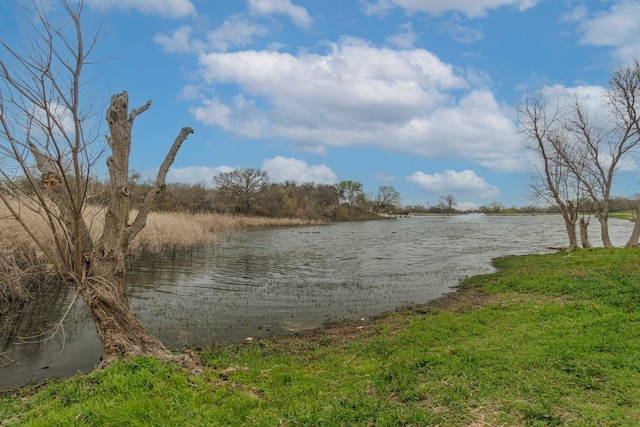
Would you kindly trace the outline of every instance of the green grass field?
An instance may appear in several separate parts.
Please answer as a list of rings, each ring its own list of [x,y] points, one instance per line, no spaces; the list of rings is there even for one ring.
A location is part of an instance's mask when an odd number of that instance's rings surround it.
[[[547,426],[640,426],[640,251],[636,249],[596,249],[564,253],[496,259],[500,272],[468,279],[456,295],[422,306],[391,313],[373,321],[336,325],[307,336],[256,341],[244,346],[207,349],[200,353],[206,370],[196,377],[152,359],[140,358],[113,364],[105,370],[43,385],[26,387],[0,399],[0,425],[67,426]]]

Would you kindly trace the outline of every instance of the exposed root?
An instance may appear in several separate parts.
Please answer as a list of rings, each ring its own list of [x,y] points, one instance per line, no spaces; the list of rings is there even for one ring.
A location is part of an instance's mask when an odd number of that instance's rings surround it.
[[[198,375],[203,372],[203,366],[201,361],[193,351],[188,350],[183,353],[176,354],[165,351],[138,353],[140,354],[129,354],[124,357],[118,357],[104,358],[98,366],[98,369],[104,369],[112,362],[116,360],[121,360],[137,356],[142,356],[155,358],[164,363],[172,363],[186,370],[189,374]]]
[[[173,363],[179,366],[184,369],[192,375],[200,375],[203,371],[203,366],[201,361],[193,351],[189,350],[184,353],[178,354],[167,354],[159,356],[158,355],[158,359],[166,363]]]

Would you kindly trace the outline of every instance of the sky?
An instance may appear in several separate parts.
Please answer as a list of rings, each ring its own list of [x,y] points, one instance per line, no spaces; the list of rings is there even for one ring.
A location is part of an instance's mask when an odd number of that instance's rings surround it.
[[[141,106],[152,99],[152,107],[136,119],[130,168],[146,176],[153,174],[183,125],[195,129],[182,148],[169,174],[167,181],[213,185],[213,175],[237,168],[265,169],[272,182],[292,181],[331,184],[347,179],[363,183],[365,193],[373,196],[381,185],[393,186],[402,195],[402,205],[437,205],[441,195],[454,195],[459,209],[471,209],[496,202],[508,207],[531,205],[529,159],[524,149],[514,108],[525,93],[548,89],[577,95],[602,93],[612,68],[629,63],[640,51],[640,2],[625,0],[88,0],[86,32],[96,31],[100,14],[104,17],[96,50],[99,83],[107,95],[127,90],[132,106]],[[629,166],[614,188],[615,195],[637,194],[637,167]],[[0,34],[11,34],[10,8],[4,0],[0,6]]]

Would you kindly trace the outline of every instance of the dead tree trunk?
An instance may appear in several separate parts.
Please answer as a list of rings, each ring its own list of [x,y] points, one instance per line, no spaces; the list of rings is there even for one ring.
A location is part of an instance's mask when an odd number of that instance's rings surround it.
[[[75,285],[89,308],[102,343],[103,363],[107,363],[114,358],[139,354],[165,357],[167,349],[142,326],[130,310],[125,290],[126,255],[131,241],[145,227],[148,215],[159,193],[164,190],[166,175],[181,145],[193,130],[185,126],[175,140],[159,169],[155,183],[147,195],[136,217],[130,221],[131,194],[128,185],[132,127],[137,116],[150,108],[151,102],[129,112],[127,92],[113,95],[106,117],[110,135],[106,138],[112,153],[107,160],[111,196],[107,205],[102,234],[98,239],[91,235],[84,217],[92,168],[102,152],[91,148],[97,137],[88,122],[95,116],[92,105],[84,96],[90,81],[83,78],[83,68],[93,62],[89,57],[98,39],[97,33],[86,43],[82,28],[83,0],[61,0],[55,5],[61,5],[68,17],[59,26],[48,20],[50,14],[49,3],[34,0],[21,7],[30,32],[25,35],[30,42],[29,47],[17,50],[0,39],[0,161],[12,165],[9,169],[0,168],[0,199],[56,271],[69,283]],[[15,166],[28,182],[29,192],[15,186]],[[34,213],[43,221],[30,221],[24,211]]]
[[[143,327],[130,310],[125,290],[126,255],[131,241],[145,226],[148,215],[156,198],[165,188],[166,175],[181,145],[193,130],[187,127],[183,128],[173,144],[160,168],[154,185],[147,195],[143,204],[134,220],[129,220],[131,200],[128,186],[131,133],[135,118],[150,107],[150,101],[138,109],[128,110],[128,96],[126,91],[113,96],[106,117],[110,132],[107,140],[111,150],[111,155],[107,160],[110,178],[111,199],[106,212],[103,234],[93,247],[90,253],[85,255],[88,264],[86,277],[79,283],[80,293],[90,310],[102,343],[103,363],[107,363],[114,358],[139,354],[157,356],[167,353],[166,347]]]

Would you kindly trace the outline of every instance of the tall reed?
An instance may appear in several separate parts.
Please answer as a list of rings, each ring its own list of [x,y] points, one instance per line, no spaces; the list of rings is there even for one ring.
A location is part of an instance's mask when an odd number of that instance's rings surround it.
[[[162,212],[152,212],[148,218],[146,228],[130,243],[131,254],[134,258],[149,255],[159,254],[167,250],[183,249],[216,243],[223,237],[237,230],[260,227],[297,226],[322,223],[318,221],[308,221],[292,218],[247,217],[212,213]],[[24,293],[23,278],[30,272],[42,272],[46,268],[43,254],[30,236],[4,205],[0,203],[0,301],[8,296],[17,297]],[[41,211],[34,207],[30,209],[26,202],[19,203],[16,199],[14,206],[20,212],[21,220],[33,230],[36,237],[47,245],[53,245],[51,237],[47,232],[47,225]],[[94,239],[98,239],[102,232],[105,208],[97,205],[86,205],[84,213],[84,218]],[[137,212],[132,210],[130,220],[134,219]]]

